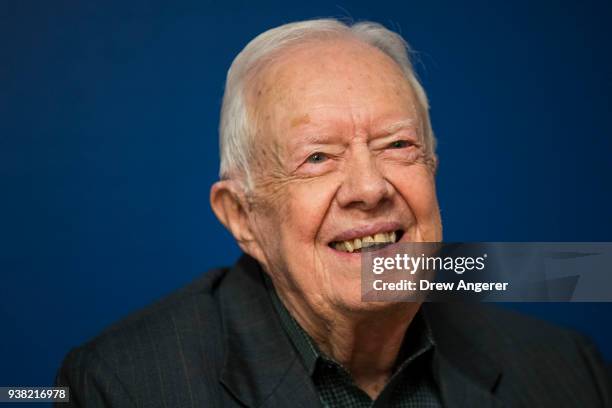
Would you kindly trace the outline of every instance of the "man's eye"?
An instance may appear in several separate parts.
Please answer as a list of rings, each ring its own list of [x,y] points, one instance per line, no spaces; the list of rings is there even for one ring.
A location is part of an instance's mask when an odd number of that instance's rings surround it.
[[[395,149],[399,149],[411,146],[413,144],[408,141],[404,140],[399,140],[392,142],[389,146],[389,148]]]
[[[318,153],[314,153],[307,158],[306,162],[315,164],[323,162],[327,160],[328,156],[327,155],[323,153],[317,152]]]

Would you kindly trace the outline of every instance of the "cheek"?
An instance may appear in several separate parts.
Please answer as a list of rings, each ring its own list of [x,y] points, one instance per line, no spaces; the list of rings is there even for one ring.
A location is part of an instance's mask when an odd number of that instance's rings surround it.
[[[410,208],[416,218],[418,223],[433,223],[438,222],[439,216],[439,212],[437,199],[435,191],[435,180],[433,175],[429,169],[424,165],[414,165],[407,168],[396,168],[389,172],[388,180],[393,184],[397,191]]]
[[[320,246],[326,243],[317,242],[319,232],[327,214],[335,193],[334,182],[329,179],[325,180],[317,179],[318,180],[297,181],[288,186],[285,192],[282,206],[284,213],[275,238],[279,242],[281,247],[277,256],[281,256],[283,268],[279,270],[281,282],[290,287],[298,288],[299,292],[310,297],[312,301],[326,291],[320,288],[329,285],[324,253],[325,249]]]
[[[303,244],[310,244],[315,240],[332,203],[335,192],[337,188],[335,183],[327,178],[318,178],[309,180],[299,181],[288,187],[284,209],[286,216],[284,226],[290,234],[298,234],[298,236],[293,238]]]

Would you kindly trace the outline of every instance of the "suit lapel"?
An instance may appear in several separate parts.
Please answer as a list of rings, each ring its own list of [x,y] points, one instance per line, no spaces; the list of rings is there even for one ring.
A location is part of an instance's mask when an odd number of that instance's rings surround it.
[[[452,408],[475,407],[484,408],[503,407],[503,403],[496,397],[494,393],[502,378],[502,372],[495,360],[479,350],[478,346],[473,340],[475,336],[480,336],[481,332],[464,333],[461,322],[449,318],[445,312],[449,308],[455,306],[450,304],[428,304],[422,306],[430,324],[436,344],[436,350],[434,360],[434,374],[440,387],[444,406]]]
[[[282,327],[265,287],[260,266],[253,258],[244,255],[223,280],[219,289],[219,300],[223,324],[225,351],[223,368],[220,377],[221,382],[235,398],[250,407],[290,406],[295,407],[320,407],[321,403],[313,384]],[[425,304],[423,306],[437,345],[434,361],[434,373],[440,386],[444,405],[451,408],[469,407],[490,408],[499,408],[504,405],[495,397],[494,392],[501,379],[501,371],[494,360],[478,350],[478,346],[471,340],[475,334],[464,333],[461,323],[448,318],[445,312],[450,305]]]
[[[475,380],[474,377],[461,371],[457,366],[453,364],[440,353],[436,357],[436,368],[439,372],[439,382],[443,401],[445,407],[454,408],[466,408],[470,407],[487,408],[499,408],[503,407],[503,403],[496,398],[487,385]]]
[[[244,255],[223,280],[219,289],[219,300],[223,323],[225,349],[224,366],[221,373],[220,380],[233,396],[246,405],[252,407],[275,406],[320,407],[320,401],[311,380],[300,361],[280,323],[264,284],[261,268],[253,258]]]

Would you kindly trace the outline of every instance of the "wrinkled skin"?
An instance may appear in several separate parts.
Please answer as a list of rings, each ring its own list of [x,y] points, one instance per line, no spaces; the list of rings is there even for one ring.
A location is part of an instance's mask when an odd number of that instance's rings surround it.
[[[259,260],[271,277],[285,305],[323,350],[350,366],[358,345],[359,331],[370,332],[368,342],[378,354],[388,339],[396,339],[388,347],[393,360],[405,329],[419,305],[360,302],[360,255],[341,252],[329,246],[337,235],[352,228],[393,223],[404,231],[402,241],[440,241],[443,234],[435,189],[433,154],[424,150],[421,115],[413,91],[395,62],[374,47],[347,38],[310,43],[285,51],[256,75],[249,91],[249,104],[257,129],[252,148],[253,191],[243,194],[234,182],[226,181],[213,188],[212,201],[215,208],[215,191],[231,190],[238,221],[224,222],[236,237],[244,250]],[[372,335],[379,328],[380,336]],[[403,319],[407,324],[395,324]]]

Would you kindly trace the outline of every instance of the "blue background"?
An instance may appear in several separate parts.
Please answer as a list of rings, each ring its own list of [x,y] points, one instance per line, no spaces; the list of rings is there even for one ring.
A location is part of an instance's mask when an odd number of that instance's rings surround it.
[[[215,181],[218,165],[217,124],[225,74],[234,56],[253,36],[276,25],[305,18],[334,16],[376,20],[402,33],[418,52],[417,68],[431,100],[433,125],[440,142],[439,196],[447,241],[612,241],[611,223],[612,125],[608,102],[612,91],[611,28],[612,13],[610,1],[516,1],[336,2],[312,0],[291,5],[281,2],[160,2],[11,1],[0,4],[0,297],[0,385],[49,385],[65,351],[95,335],[106,325],[185,284],[211,267],[232,263],[240,251],[214,217],[208,203],[209,186]],[[526,304],[510,306],[580,330],[594,338],[609,361],[612,357],[612,304]]]

